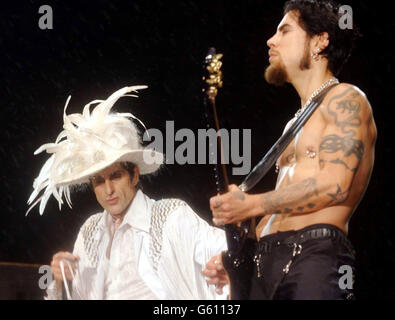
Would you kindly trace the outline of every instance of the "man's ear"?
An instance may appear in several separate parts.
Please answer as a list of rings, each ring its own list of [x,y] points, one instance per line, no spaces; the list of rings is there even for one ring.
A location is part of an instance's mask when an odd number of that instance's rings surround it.
[[[138,167],[136,165],[134,169],[134,174],[132,182],[132,186],[134,187],[138,184],[139,180],[139,176],[140,172]]]
[[[326,32],[322,32],[321,34],[317,36],[317,47],[320,48],[320,52],[324,51],[329,45],[330,40],[329,38],[329,34]]]

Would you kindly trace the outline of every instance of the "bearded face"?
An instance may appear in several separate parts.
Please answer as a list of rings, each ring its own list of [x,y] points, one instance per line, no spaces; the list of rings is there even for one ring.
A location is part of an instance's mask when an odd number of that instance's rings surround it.
[[[265,71],[265,80],[270,84],[277,86],[281,86],[285,83],[289,81],[289,78],[287,73],[286,68],[280,56],[277,56],[273,62],[269,65]],[[310,44],[309,40],[310,39],[306,38],[303,55],[300,60],[299,64],[299,68],[301,71],[310,69],[311,67]]]

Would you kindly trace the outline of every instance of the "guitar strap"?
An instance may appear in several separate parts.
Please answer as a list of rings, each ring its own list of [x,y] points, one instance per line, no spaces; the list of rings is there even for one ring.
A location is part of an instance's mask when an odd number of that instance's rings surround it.
[[[222,253],[222,262],[225,269],[230,280],[230,299],[248,299],[251,288],[251,276],[254,264],[252,263],[254,255],[256,242],[256,238],[254,230],[256,221],[253,217],[242,222],[240,227],[236,227],[230,224],[225,225],[228,246],[228,250]],[[267,153],[253,169],[239,187],[242,191],[246,192],[256,185],[266,174],[313,113],[321,103],[329,90],[336,85],[332,85],[324,90],[310,103],[285,133],[281,136]]]
[[[294,138],[313,113],[322,102],[328,92],[338,84],[334,84],[326,88],[309,103],[309,104],[287,131],[280,137],[260,161],[247,176],[239,186],[240,190],[246,192],[252,189],[267,173]]]

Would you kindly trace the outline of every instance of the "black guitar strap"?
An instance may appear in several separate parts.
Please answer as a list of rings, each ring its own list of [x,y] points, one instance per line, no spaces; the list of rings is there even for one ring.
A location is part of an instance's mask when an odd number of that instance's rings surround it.
[[[252,189],[266,174],[274,164],[289,144],[294,138],[313,113],[322,102],[326,95],[331,89],[338,84],[335,84],[330,86],[325,89],[318,95],[313,99],[300,115],[297,119],[290,127],[276,142],[266,154],[247,176],[244,180],[239,186],[240,190],[246,192]]]

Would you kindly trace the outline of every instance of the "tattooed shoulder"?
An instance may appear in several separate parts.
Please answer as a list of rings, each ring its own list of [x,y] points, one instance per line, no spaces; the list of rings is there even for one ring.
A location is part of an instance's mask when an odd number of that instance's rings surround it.
[[[365,143],[366,130],[370,113],[370,106],[364,93],[356,87],[348,84],[342,84],[333,90],[327,100],[325,107],[325,116],[330,127],[329,126],[326,133],[322,138],[320,144],[321,159],[343,166],[348,170],[355,172],[359,162],[362,158],[366,148]],[[356,156],[357,162],[352,168],[345,160],[352,155]],[[330,154],[336,155],[336,158],[322,158]]]
[[[371,109],[365,94],[357,87],[353,85],[345,83],[340,84],[330,91],[328,95],[325,99],[321,110],[325,118],[330,122],[332,122],[341,129],[343,133],[350,133],[351,130],[360,126],[367,113],[371,115]]]

